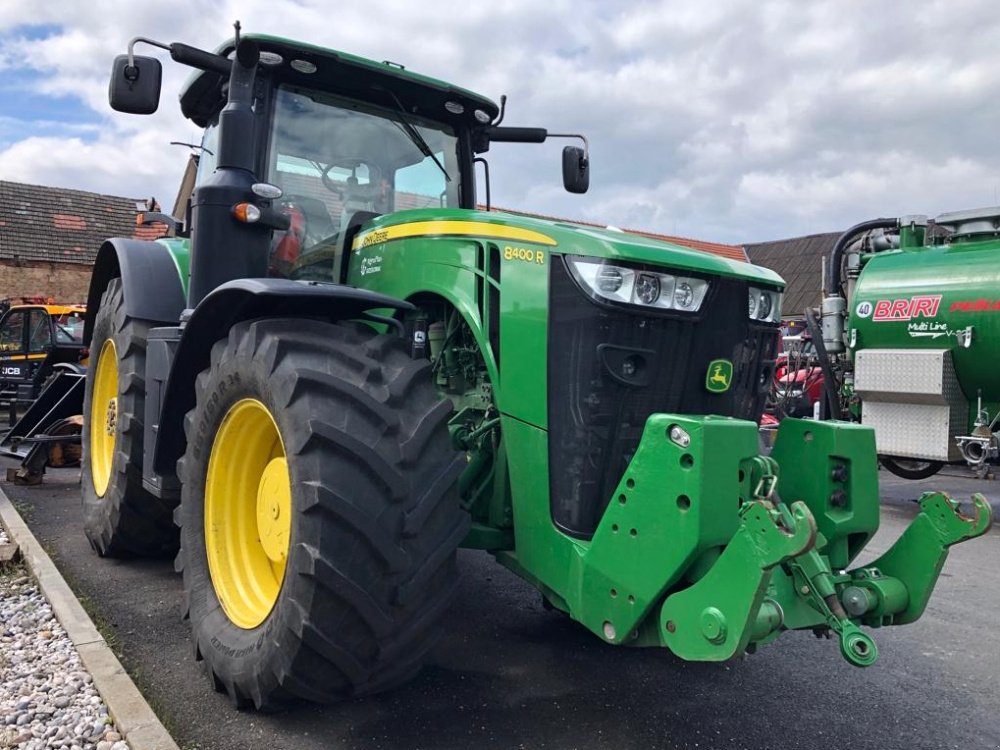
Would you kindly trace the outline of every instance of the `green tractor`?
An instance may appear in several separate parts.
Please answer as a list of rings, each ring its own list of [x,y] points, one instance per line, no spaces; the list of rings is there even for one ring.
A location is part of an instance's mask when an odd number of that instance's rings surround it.
[[[188,217],[174,238],[150,242],[111,238],[100,249],[90,286],[85,336],[93,356],[86,386],[83,486],[86,533],[99,555],[177,554],[194,641],[214,684],[238,705],[269,709],[295,699],[329,701],[384,689],[414,676],[442,627],[458,581],[457,547],[481,549],[538,588],[545,600],[610,644],[665,647],[683,659],[721,661],[758,649],[789,628],[836,634],[846,660],[863,667],[877,660],[876,644],[860,627],[910,623],[922,614],[951,544],[985,533],[992,517],[980,496],[969,519],[943,494],[927,494],[919,516],[887,554],[858,568],[849,567],[880,524],[873,431],[855,424],[784,420],[770,456],[761,455],[756,428],[773,375],[783,281],[765,269],[616,231],[477,210],[476,167],[493,142],[543,142],[545,129],[501,126],[502,106],[466,90],[383,63],[279,38],[238,34],[234,37],[214,52],[142,39],[197,70],[179,97],[182,111],[206,132]],[[131,47],[113,63],[110,100],[116,110],[148,114],[157,108],[162,70],[156,58],[135,56]],[[590,158],[584,147],[563,150],[564,184],[572,192],[586,191]]]

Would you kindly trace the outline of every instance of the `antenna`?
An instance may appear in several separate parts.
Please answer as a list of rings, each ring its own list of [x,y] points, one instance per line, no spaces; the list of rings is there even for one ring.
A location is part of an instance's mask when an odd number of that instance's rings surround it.
[[[500,110],[499,114],[497,118],[491,125],[495,127],[499,125],[503,121],[505,113],[505,109],[507,98],[506,94],[502,94],[500,98]]]

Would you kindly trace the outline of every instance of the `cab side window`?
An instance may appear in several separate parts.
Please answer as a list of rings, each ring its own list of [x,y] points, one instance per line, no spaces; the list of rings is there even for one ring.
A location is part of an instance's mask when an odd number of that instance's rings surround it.
[[[52,345],[52,336],[50,319],[48,313],[43,310],[32,310],[30,314],[29,333],[29,354],[44,353],[48,351]]]
[[[0,354],[24,354],[23,339],[23,331],[25,316],[24,312],[17,311],[7,315],[0,326]]]

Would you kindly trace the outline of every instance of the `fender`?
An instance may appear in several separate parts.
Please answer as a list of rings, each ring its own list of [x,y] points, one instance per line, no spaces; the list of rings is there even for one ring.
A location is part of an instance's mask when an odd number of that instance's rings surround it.
[[[201,301],[183,328],[167,380],[153,456],[153,472],[160,477],[172,477],[176,471],[176,461],[183,455],[186,444],[183,427],[184,417],[195,405],[195,380],[198,374],[209,366],[211,348],[238,322],[260,318],[311,318],[331,321],[364,318],[378,321],[377,310],[386,308],[399,311],[416,310],[409,302],[369,291],[331,283],[270,278],[237,279],[220,285]],[[153,477],[144,477],[148,488]],[[159,486],[167,487],[175,483],[167,481]]]
[[[186,304],[186,292],[189,243],[181,240],[147,241],[124,238],[113,238],[104,242],[98,252],[90,279],[83,339],[85,344],[90,344],[94,322],[103,293],[111,279],[118,277],[122,279],[126,312],[130,317],[171,324],[177,323]]]

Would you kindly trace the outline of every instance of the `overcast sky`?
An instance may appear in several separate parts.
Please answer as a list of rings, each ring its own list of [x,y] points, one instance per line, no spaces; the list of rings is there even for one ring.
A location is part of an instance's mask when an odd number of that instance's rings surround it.
[[[231,34],[231,23],[239,17],[245,29],[295,38],[381,60],[388,59],[492,97],[508,94],[507,125],[547,126],[553,132],[583,132],[591,144],[591,192],[571,196],[560,188],[560,144],[496,144],[490,151],[494,205],[720,242],[743,243],[835,230],[874,216],[940,212],[1000,204],[1000,14],[989,0],[949,0],[938,2],[699,0],[648,2],[380,0],[330,2],[326,0],[141,0],[3,0],[0,4],[0,179],[134,196],[154,195],[169,209],[189,151],[169,141],[198,141],[200,134],[179,112],[175,96],[189,69],[167,62],[160,110],[149,118],[112,113],[106,102],[110,60],[138,35],[212,48]]]

